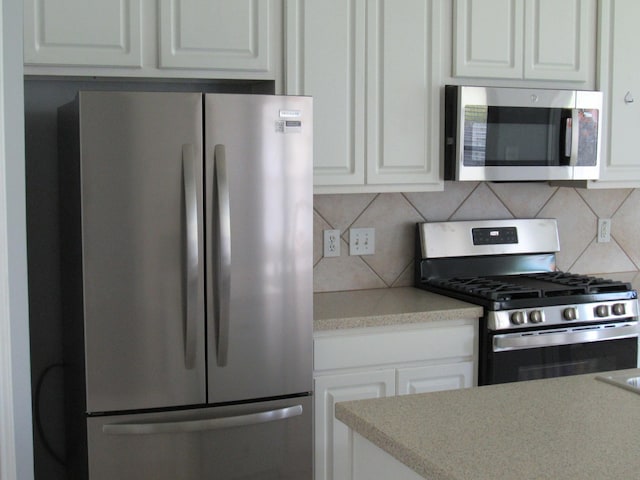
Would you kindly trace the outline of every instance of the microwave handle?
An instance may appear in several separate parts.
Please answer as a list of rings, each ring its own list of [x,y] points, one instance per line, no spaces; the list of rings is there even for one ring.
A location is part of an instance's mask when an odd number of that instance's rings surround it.
[[[578,161],[579,130],[579,120],[578,109],[572,109],[572,113],[571,118],[566,118],[565,131],[565,156],[569,158],[569,165],[573,166],[577,165]]]

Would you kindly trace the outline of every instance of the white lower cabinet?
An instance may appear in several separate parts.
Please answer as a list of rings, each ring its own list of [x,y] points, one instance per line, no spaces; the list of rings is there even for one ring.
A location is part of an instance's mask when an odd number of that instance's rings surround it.
[[[475,370],[477,329],[477,320],[450,320],[429,322],[408,326],[346,329],[333,331],[317,332],[314,336],[314,418],[315,480],[353,480],[354,435],[343,423],[335,419],[335,404],[339,402],[470,387],[476,384]]]
[[[351,432],[347,426],[334,418],[334,410],[336,402],[384,397],[394,395],[395,387],[395,372],[392,368],[374,371],[335,375],[320,376],[314,380],[315,396],[315,479],[346,479],[351,469],[351,463],[353,454]]]

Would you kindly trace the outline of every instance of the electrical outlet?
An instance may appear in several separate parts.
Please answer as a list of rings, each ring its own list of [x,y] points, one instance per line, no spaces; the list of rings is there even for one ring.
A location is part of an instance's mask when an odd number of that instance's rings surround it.
[[[349,255],[371,255],[375,253],[375,228],[351,228],[349,231]]]
[[[611,219],[607,218],[600,218],[598,220],[597,243],[603,243],[610,242],[611,226]]]
[[[340,230],[335,229],[333,230],[324,230],[324,257],[340,257]]]

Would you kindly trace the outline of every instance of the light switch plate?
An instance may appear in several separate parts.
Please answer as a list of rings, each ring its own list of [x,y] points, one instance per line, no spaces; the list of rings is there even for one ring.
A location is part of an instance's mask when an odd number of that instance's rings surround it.
[[[375,228],[351,228],[349,231],[349,255],[371,255],[375,253]]]

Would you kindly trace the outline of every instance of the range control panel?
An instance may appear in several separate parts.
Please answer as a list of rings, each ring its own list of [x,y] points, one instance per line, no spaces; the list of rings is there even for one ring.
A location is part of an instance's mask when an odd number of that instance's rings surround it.
[[[509,244],[518,244],[518,235],[516,227],[498,227],[494,228],[472,228],[473,245],[486,245]]]

